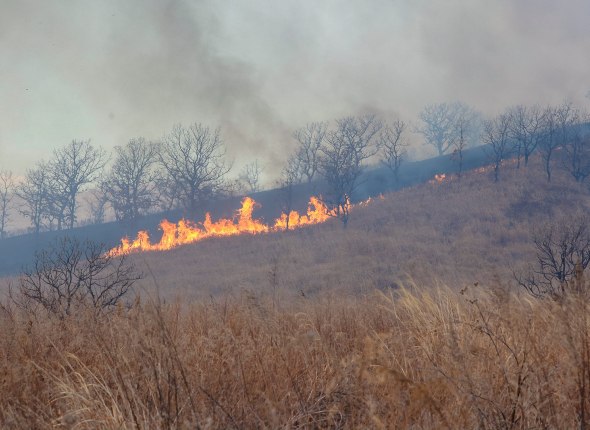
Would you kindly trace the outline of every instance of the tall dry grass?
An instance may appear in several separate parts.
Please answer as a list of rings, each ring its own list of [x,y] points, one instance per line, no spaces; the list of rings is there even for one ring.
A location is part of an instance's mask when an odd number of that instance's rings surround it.
[[[590,299],[586,296],[571,296],[561,302],[536,300],[497,288],[472,287],[458,291],[442,288],[434,290],[407,289],[390,296],[378,293],[362,298],[324,297],[311,300],[304,297],[288,305],[280,305],[271,294],[189,304],[141,302],[98,319],[89,313],[58,321],[40,313],[24,314],[9,308],[2,310],[0,330],[0,423],[3,428],[464,428],[585,428],[590,420]]]
[[[590,207],[589,191],[561,173],[549,184],[534,170],[506,169],[499,184],[476,172],[466,174],[460,181],[425,185],[395,193],[353,212],[346,231],[336,221],[299,231],[213,240],[163,253],[139,254],[132,258],[149,275],[139,287],[143,298],[106,316],[80,312],[61,321],[36,310],[25,312],[6,302],[0,310],[0,427],[5,428],[415,428],[588,428],[590,420],[590,298],[576,294],[559,301],[533,299],[510,286],[513,268],[534,258],[530,237],[532,227]],[[407,274],[422,288],[399,288]],[[160,286],[157,296],[150,294],[153,278]],[[453,286],[432,288],[435,283]]]

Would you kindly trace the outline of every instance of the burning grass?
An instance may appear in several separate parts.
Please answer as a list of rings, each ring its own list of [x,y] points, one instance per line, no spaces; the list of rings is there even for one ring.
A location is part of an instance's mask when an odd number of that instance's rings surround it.
[[[200,225],[182,218],[177,224],[172,223],[165,219],[160,222],[160,229],[163,233],[159,243],[152,244],[147,230],[138,232],[136,239],[132,240],[124,237],[121,241],[121,245],[110,250],[109,255],[114,256],[128,254],[134,252],[157,251],[166,251],[179,246],[195,243],[208,238],[229,236],[248,235],[289,230],[322,223],[337,215],[329,210],[320,198],[312,196],[309,201],[307,215],[302,215],[293,210],[288,214],[284,213],[271,225],[267,225],[261,221],[253,218],[253,211],[258,205],[251,197],[244,197],[241,208],[237,210],[233,219],[227,219],[223,218],[216,221],[212,221],[210,214],[206,212],[205,219]]]

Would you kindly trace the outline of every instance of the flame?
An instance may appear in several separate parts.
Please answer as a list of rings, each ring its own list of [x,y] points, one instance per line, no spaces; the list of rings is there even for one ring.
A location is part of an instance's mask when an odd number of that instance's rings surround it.
[[[323,223],[336,214],[330,212],[324,203],[318,197],[311,197],[307,209],[307,215],[301,215],[296,211],[290,211],[288,215],[284,213],[275,221],[273,228],[274,231],[298,228],[308,225]]]
[[[243,199],[241,208],[236,211],[236,215],[231,219],[220,219],[214,222],[210,214],[206,213],[204,221],[199,224],[183,219],[175,224],[165,219],[161,221],[159,228],[162,232],[162,236],[159,242],[152,244],[147,231],[138,232],[136,239],[132,241],[128,238],[123,238],[120,245],[108,251],[109,255],[114,256],[143,251],[165,251],[186,244],[197,242],[211,237],[230,236],[245,234],[257,234],[299,228],[310,225],[323,223],[337,214],[333,211],[330,211],[319,197],[310,197],[306,215],[301,215],[296,211],[290,211],[289,214],[283,213],[270,227],[259,220],[253,219],[253,211],[261,206],[249,197]]]
[[[445,180],[449,179],[445,173],[440,173],[442,174],[435,174],[433,179],[428,182],[431,184],[440,184],[444,182],[445,182]]]

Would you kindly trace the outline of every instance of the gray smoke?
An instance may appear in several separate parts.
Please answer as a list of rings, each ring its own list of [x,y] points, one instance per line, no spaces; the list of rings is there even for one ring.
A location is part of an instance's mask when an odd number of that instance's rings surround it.
[[[588,63],[590,1],[584,0],[556,1],[546,0],[497,1],[473,0],[398,0],[302,2],[250,0],[246,2],[137,0],[72,1],[7,1],[3,2],[0,23],[0,167],[22,171],[31,162],[48,156],[51,149],[75,138],[88,138],[107,148],[124,143],[134,135],[157,140],[177,122],[199,122],[222,127],[223,138],[238,166],[256,158],[267,165],[266,175],[272,178],[292,147],[291,131],[307,122],[372,111],[388,116],[396,114],[412,121],[424,104],[459,99],[491,115],[515,103],[556,103],[567,97],[586,106],[590,100],[584,97],[589,90]]]

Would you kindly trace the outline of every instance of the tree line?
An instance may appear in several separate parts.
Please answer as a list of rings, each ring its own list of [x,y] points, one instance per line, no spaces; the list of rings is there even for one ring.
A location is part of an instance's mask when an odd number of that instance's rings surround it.
[[[324,180],[323,201],[347,225],[349,203],[370,160],[378,161],[389,169],[394,180],[398,180],[400,167],[406,158],[410,133],[418,133],[440,156],[449,155],[458,165],[458,175],[462,174],[464,149],[479,143],[485,144],[488,157],[494,169],[494,180],[499,181],[502,161],[515,157],[518,168],[528,165],[531,154],[537,150],[541,155],[545,174],[550,182],[554,165],[565,167],[577,181],[582,182],[590,175],[590,121],[588,113],[568,102],[548,107],[517,105],[492,118],[485,118],[473,108],[461,102],[445,102],[426,106],[419,114],[419,125],[412,126],[397,117],[387,122],[373,114],[343,117],[331,122],[313,122],[292,132],[296,147],[283,168],[278,184],[285,197],[283,210],[291,211],[293,186],[304,183],[311,186],[318,179]],[[178,124],[158,142],[152,142],[140,137],[132,139],[123,146],[116,146],[110,155],[87,140],[76,140],[54,151],[49,161],[42,161],[26,171],[23,179],[17,182],[10,171],[0,171],[0,233],[4,238],[10,215],[9,208],[13,207],[30,222],[32,231],[71,229],[77,224],[81,193],[93,187],[90,207],[93,223],[104,222],[107,207],[111,208],[118,221],[132,221],[150,212],[183,207],[191,215],[206,201],[224,195],[259,191],[262,167],[257,160],[243,167],[236,181],[227,178],[233,164],[228,160],[219,128],[214,129],[199,123],[186,126]],[[554,160],[559,151],[559,164]]]

